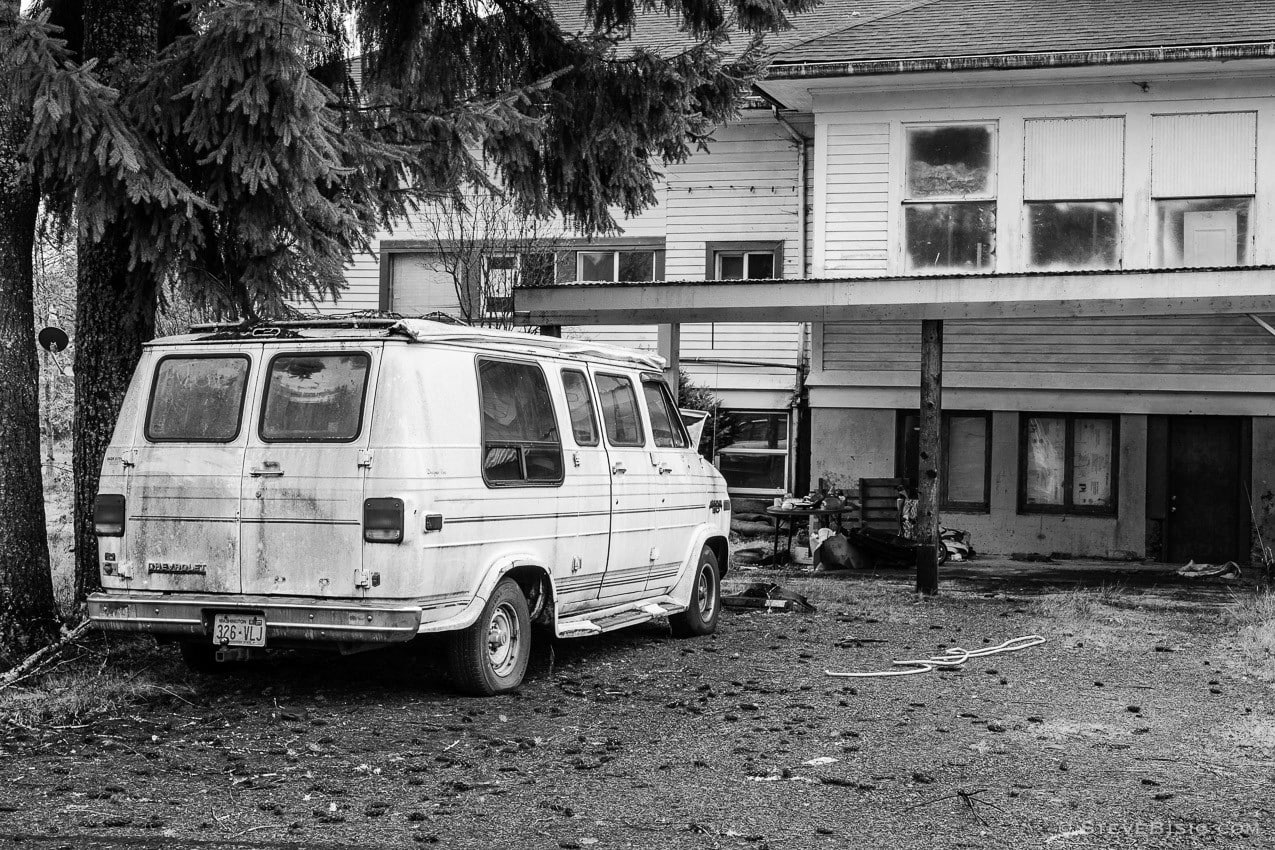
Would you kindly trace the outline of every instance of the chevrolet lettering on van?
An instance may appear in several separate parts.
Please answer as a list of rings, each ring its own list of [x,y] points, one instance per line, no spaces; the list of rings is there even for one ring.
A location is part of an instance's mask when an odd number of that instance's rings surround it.
[[[207,564],[182,563],[176,562],[147,562],[147,573],[153,574],[198,575],[207,575]]]

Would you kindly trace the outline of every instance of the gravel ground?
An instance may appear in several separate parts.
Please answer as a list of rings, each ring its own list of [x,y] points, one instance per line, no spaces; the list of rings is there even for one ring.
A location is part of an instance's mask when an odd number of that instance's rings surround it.
[[[272,848],[494,847],[649,848],[1272,846],[1275,842],[1275,703],[1269,682],[1232,653],[1236,630],[1219,598],[1148,589],[1060,593],[1026,587],[989,593],[948,582],[936,599],[917,602],[906,578],[749,573],[746,578],[773,578],[811,598],[815,614],[724,611],[717,636],[680,642],[657,624],[591,639],[541,644],[521,692],[483,701],[452,696],[428,646],[339,658],[284,655],[214,677],[185,673],[173,648],[98,636],[46,681],[27,682],[0,698],[0,845],[25,847]],[[971,662],[959,671],[859,681],[827,677],[824,670],[871,670],[954,646],[977,648],[1030,632],[1047,637],[1044,646]],[[67,693],[104,683],[132,695],[108,708],[66,708]],[[38,717],[42,701],[61,702]]]

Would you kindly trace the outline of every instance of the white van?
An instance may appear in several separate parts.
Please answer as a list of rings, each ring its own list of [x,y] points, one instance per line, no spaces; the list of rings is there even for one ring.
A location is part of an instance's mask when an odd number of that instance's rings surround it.
[[[463,691],[488,695],[517,687],[527,667],[532,623],[548,625],[558,637],[587,636],[668,615],[677,634],[706,635],[717,627],[720,577],[727,565],[730,506],[723,478],[696,452],[662,377],[660,358],[584,342],[410,320],[348,319],[272,323],[247,330],[206,325],[147,345],[125,398],[103,469],[94,513],[103,591],[89,597],[89,617],[101,629],[147,632],[179,642],[189,664],[204,669],[266,648],[325,646],[347,653],[446,631],[453,677]]]

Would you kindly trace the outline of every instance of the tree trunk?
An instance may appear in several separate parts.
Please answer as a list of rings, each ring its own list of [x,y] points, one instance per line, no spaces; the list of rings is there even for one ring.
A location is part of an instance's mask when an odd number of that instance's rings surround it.
[[[40,460],[38,369],[34,329],[33,256],[37,201],[33,182],[23,174],[20,150],[29,126],[27,116],[9,104],[7,93],[0,92],[0,395],[4,400],[0,407],[0,670],[55,639],[58,632],[58,618],[52,590]],[[5,0],[0,6],[0,27],[17,18],[19,0]]]
[[[926,319],[922,324],[919,461],[918,476],[918,506],[916,524],[917,560],[917,590],[924,594],[937,594],[940,536],[940,500],[942,489],[941,475],[945,465],[942,456],[942,399],[943,321]]]
[[[141,353],[141,344],[154,336],[157,283],[142,270],[129,270],[128,231],[124,224],[111,224],[100,243],[80,242],[78,249],[76,334],[74,363],[76,399],[74,421],[73,468],[75,483],[75,507],[76,597],[78,602],[101,586],[92,516],[104,452],[110,441],[123,397]],[[132,68],[151,59],[157,50],[161,0],[85,0],[83,13],[84,35],[83,59],[99,58],[105,82],[123,91],[128,89]]]

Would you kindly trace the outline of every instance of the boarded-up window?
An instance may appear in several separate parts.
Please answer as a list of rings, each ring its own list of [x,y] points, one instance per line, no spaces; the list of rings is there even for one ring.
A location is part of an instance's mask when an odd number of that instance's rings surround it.
[[[990,508],[990,466],[992,418],[989,412],[945,412],[942,417],[943,469],[940,478],[941,508],[945,510],[986,513]],[[915,412],[900,412],[896,468],[897,474],[906,479],[910,490],[915,491],[919,482],[919,415]]]
[[[1249,260],[1251,198],[1164,199],[1156,202],[1158,230],[1158,262],[1161,267],[1223,267],[1246,264]]]
[[[1122,118],[1029,119],[1025,124],[1024,195],[1025,201],[1117,200],[1123,197],[1123,169],[1124,123]]]
[[[457,315],[461,313],[456,281],[449,268],[448,262],[439,254],[421,253],[393,253],[385,256],[390,265],[390,309],[406,316],[425,315],[436,312]]]
[[[1112,416],[1076,415],[1026,415],[1022,419],[1020,508],[1025,512],[1079,513],[1112,515],[1116,513],[1116,492],[1118,452],[1118,430],[1116,418]]]
[[[1206,197],[1252,195],[1255,189],[1256,135],[1256,114],[1251,112],[1156,115],[1153,120],[1152,183],[1153,195],[1158,198]]]

